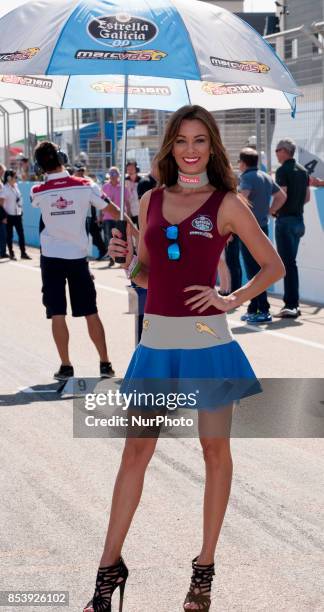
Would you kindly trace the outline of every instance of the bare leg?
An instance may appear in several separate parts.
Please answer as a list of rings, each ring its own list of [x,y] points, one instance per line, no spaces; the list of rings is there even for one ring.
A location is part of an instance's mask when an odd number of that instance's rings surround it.
[[[56,315],[52,317],[52,331],[54,340],[57,347],[61,360],[62,365],[71,365],[68,348],[69,340],[69,333],[68,329],[64,315]]]
[[[229,436],[233,406],[228,406],[221,411],[214,413],[202,412],[199,417],[200,440],[204,455],[206,475],[204,499],[203,524],[203,542],[200,554],[196,562],[201,565],[208,565],[214,562],[215,551],[227,506],[230,492],[232,477],[232,462]],[[191,610],[199,610],[199,604],[187,603],[184,609]]]
[[[89,335],[95,346],[98,352],[100,357],[100,361],[105,362],[109,362],[105,337],[105,332],[101,321],[98,314],[94,314],[85,317],[87,322]]]
[[[147,438],[145,439],[135,438],[126,439],[124,450],[120,467],[115,484],[113,495],[109,524],[103,553],[100,564],[102,567],[112,565],[117,562],[121,554],[121,550],[135,512],[139,503],[142,493],[146,468],[154,452],[157,441],[157,438]]]

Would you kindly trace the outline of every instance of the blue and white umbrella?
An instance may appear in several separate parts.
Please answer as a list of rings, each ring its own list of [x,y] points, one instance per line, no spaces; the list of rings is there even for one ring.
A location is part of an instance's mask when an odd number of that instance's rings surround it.
[[[225,9],[196,0],[31,0],[25,4],[2,17],[0,21],[0,72],[7,74],[21,73],[25,74],[62,75],[124,74],[231,83],[255,84],[295,94],[300,93],[288,70],[272,49],[252,27]]]
[[[252,27],[225,9],[197,0],[32,0],[5,15],[0,19],[0,72],[5,75],[125,75],[124,111],[123,122],[126,127],[128,76],[157,77],[227,84],[252,85],[283,92],[287,99],[300,93],[287,68],[273,50]],[[126,138],[124,138],[123,157],[123,175],[126,153]],[[121,216],[124,208],[122,201]]]

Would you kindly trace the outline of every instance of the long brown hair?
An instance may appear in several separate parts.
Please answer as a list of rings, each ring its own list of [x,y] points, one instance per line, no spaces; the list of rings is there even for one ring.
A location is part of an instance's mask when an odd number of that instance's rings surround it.
[[[167,124],[161,148],[157,156],[160,178],[160,184],[170,186],[176,184],[178,179],[178,167],[172,154],[172,148],[179,131],[182,120],[200,120],[207,127],[211,142],[211,147],[213,152],[210,158],[206,169],[209,181],[215,188],[221,191],[226,191],[237,192],[237,182],[221,139],[219,128],[212,114],[199,105],[187,105],[182,107],[172,114]]]

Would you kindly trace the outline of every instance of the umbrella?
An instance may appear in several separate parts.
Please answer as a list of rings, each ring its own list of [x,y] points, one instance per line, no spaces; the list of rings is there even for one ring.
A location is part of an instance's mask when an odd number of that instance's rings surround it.
[[[122,176],[124,176],[126,152],[126,134],[129,76],[156,77],[227,84],[250,85],[282,91],[287,98],[301,94],[287,68],[273,50],[252,27],[228,11],[220,7],[196,0],[57,0],[31,0],[25,4],[3,16],[0,20],[0,70],[5,75],[59,75],[63,76],[90,75],[124,75],[123,116],[124,135]],[[122,197],[121,208],[121,219],[124,214],[124,203]]]

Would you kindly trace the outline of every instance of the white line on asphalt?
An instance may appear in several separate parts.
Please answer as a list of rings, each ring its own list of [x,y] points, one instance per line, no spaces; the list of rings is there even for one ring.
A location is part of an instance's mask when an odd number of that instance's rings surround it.
[[[111,287],[95,283],[96,288],[102,289],[105,290],[122,295],[128,295],[127,292],[128,291],[118,289]]]
[[[35,389],[31,387],[18,387],[18,391],[19,391],[26,394],[46,393],[57,393],[57,390],[39,389]]]
[[[258,328],[260,327],[250,325],[231,318],[227,320],[233,325],[243,327],[250,330],[255,332],[259,332],[271,335],[280,338],[297,343],[322,350],[324,350],[324,345],[319,343],[314,342],[293,336],[287,335],[283,333],[266,329]]]
[[[319,343],[303,339],[298,337],[287,335],[283,333],[266,329],[256,327],[231,318],[227,319],[231,325],[239,326],[243,326],[251,331],[263,333],[289,341],[307,346],[312,348],[316,348],[320,350],[324,350],[324,345]],[[127,291],[122,290],[112,287],[103,285],[96,283],[97,288],[122,295],[127,295]],[[40,272],[40,268],[34,268],[28,265],[17,263],[11,262],[11,265],[22,268],[34,271]]]
[[[19,263],[10,262],[10,265],[13,266],[20,268],[27,269],[27,270],[40,273],[40,267],[33,267],[30,265],[23,264]]]

